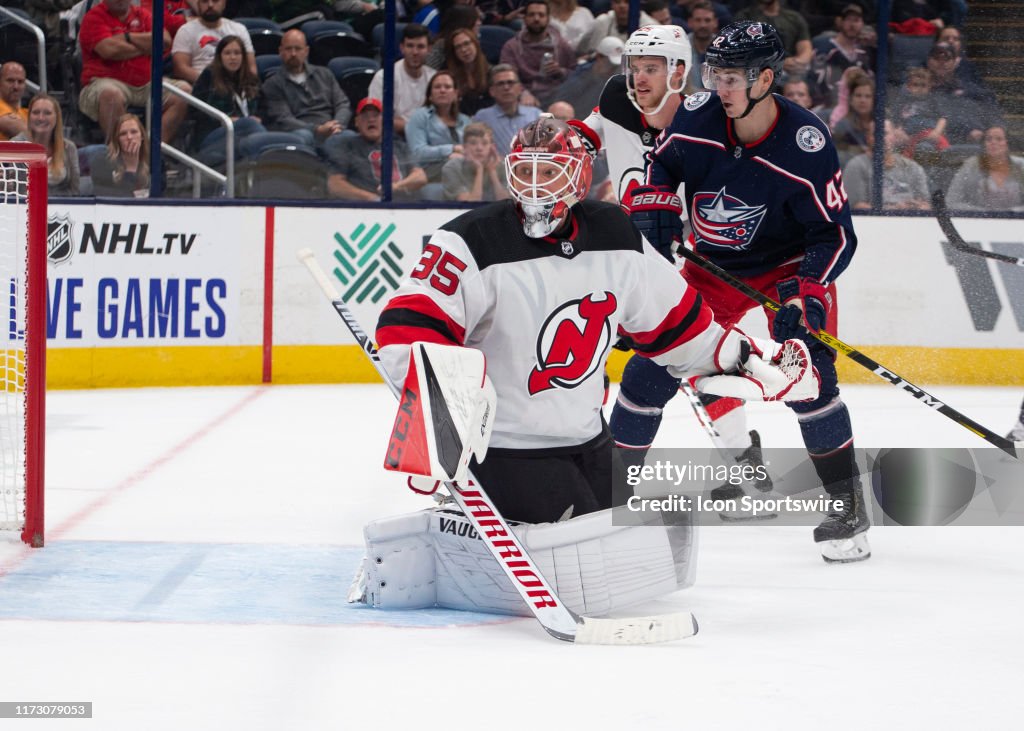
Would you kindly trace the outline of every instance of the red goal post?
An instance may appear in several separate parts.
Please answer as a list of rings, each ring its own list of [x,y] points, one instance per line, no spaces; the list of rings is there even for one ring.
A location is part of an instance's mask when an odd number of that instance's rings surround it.
[[[42,546],[44,539],[44,476],[47,273],[47,210],[48,176],[46,151],[42,146],[26,143],[0,142],[0,272],[5,283],[6,328],[0,373],[0,488],[0,536],[16,531],[24,542],[36,547]]]

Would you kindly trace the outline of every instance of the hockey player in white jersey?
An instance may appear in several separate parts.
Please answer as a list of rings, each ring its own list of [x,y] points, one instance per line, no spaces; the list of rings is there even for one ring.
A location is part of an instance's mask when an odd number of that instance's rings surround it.
[[[603,149],[607,156],[611,180],[617,201],[626,201],[635,186],[643,184],[646,154],[663,128],[669,125],[682,101],[691,56],[691,48],[687,34],[679,26],[669,25],[642,26],[627,38],[622,57],[622,73],[611,77],[605,85],[598,104],[586,118],[569,122],[583,137],[585,143],[594,155]]]
[[[634,208],[633,197],[648,193],[644,182],[646,159],[662,129],[670,125],[680,106],[685,104],[683,92],[692,58],[691,46],[687,34],[677,25],[642,26],[630,36],[625,45],[622,59],[623,73],[608,80],[597,106],[584,120],[569,122],[582,135],[592,152],[605,151],[617,199],[629,208]],[[611,419],[611,431],[627,460],[641,464],[661,422],[661,407],[645,401],[645,395],[620,392]],[[698,394],[719,436],[715,444],[729,451],[738,462],[756,467],[762,464],[760,437],[756,431],[748,431],[741,400]],[[772,483],[765,470],[757,470],[765,476],[754,481],[754,487],[763,493],[772,489]],[[628,370],[643,371],[648,363],[639,359],[626,365]],[[667,250],[660,252],[671,261],[672,253]],[[681,185],[678,196],[684,196]],[[730,491],[728,497],[738,497]]]
[[[555,523],[541,544],[553,554],[544,575],[557,583],[607,565],[574,589],[582,611],[599,596],[601,611],[645,595],[647,590],[671,591],[686,582],[636,580],[641,566],[656,559],[650,547],[621,548],[641,540],[642,529],[606,542],[616,528],[598,514],[625,500],[628,488],[602,414],[604,365],[615,337],[624,337],[635,351],[682,376],[693,377],[703,391],[749,399],[782,400],[815,398],[818,389],[805,345],[797,339],[779,344],[716,325],[709,309],[669,263],[648,244],[617,205],[585,200],[591,177],[591,160],[577,132],[547,115],[518,132],[505,163],[513,200],[492,203],[457,217],[437,230],[424,247],[423,256],[381,313],[376,332],[381,362],[405,394],[414,393],[416,414],[399,412],[395,429],[402,446],[387,455],[388,467],[440,480],[464,480],[463,466],[471,461],[472,475],[506,519],[531,524]],[[485,578],[494,560],[470,561],[475,537],[454,518],[416,514],[367,525],[368,558],[352,592],[353,599],[384,607],[441,605],[500,612],[501,581]],[[633,571],[613,571],[615,562],[630,561]],[[628,577],[629,587],[615,585],[615,575]],[[463,541],[450,550],[449,540]]]

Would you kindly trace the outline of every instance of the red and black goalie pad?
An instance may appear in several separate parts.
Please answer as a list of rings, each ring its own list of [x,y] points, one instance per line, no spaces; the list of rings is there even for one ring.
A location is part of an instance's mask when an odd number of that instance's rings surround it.
[[[493,422],[494,390],[485,376],[485,358],[480,350],[417,341],[411,346],[407,376],[400,393],[399,406],[385,459],[385,469],[446,481],[460,481],[465,479],[469,462],[473,454],[485,455]]]

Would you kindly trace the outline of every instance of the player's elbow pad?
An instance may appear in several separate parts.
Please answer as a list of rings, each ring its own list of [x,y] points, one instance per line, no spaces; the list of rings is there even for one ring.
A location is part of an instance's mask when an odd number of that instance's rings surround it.
[[[574,119],[570,119],[565,123],[577,132],[588,155],[594,160],[601,148],[601,143],[600,136],[583,121]]]

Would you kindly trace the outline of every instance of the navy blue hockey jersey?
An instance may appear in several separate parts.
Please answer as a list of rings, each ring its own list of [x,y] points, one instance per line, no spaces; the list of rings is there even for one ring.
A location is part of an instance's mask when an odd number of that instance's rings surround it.
[[[676,190],[680,182],[685,183],[685,197],[698,253],[738,276],[751,276],[768,271],[788,262],[801,261],[799,275],[829,284],[846,268],[857,245],[837,154],[826,126],[813,114],[777,94],[774,98],[779,111],[775,124],[763,138],[749,145],[739,142],[716,94],[705,91],[689,96],[651,151],[647,182]]]

